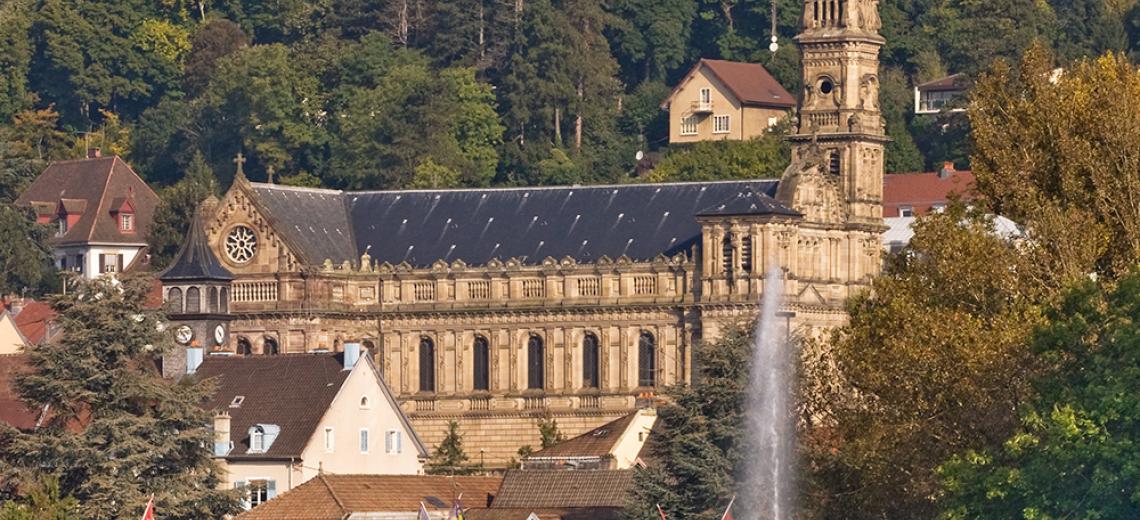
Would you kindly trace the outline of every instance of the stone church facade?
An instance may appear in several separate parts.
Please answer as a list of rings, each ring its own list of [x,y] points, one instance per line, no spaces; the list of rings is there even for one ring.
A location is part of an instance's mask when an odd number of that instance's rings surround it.
[[[803,51],[805,87],[791,165],[780,180],[467,190],[348,192],[251,183],[240,170],[226,195],[203,203],[182,254],[161,277],[177,340],[188,348],[167,358],[163,369],[172,376],[185,371],[187,355],[279,355],[343,349],[344,343],[362,343],[375,360],[428,446],[443,438],[448,420],[459,421],[470,457],[492,466],[505,464],[521,445],[538,446],[537,418],[549,414],[569,436],[584,432],[652,401],[667,386],[692,380],[694,344],[716,338],[726,325],[753,317],[764,290],[781,291],[790,327],[820,329],[844,323],[844,303],[880,272],[884,130],[878,102],[878,52],[884,41],[879,35],[875,0],[804,0],[804,31],[797,39]],[[765,278],[773,269],[780,274],[773,287]]]

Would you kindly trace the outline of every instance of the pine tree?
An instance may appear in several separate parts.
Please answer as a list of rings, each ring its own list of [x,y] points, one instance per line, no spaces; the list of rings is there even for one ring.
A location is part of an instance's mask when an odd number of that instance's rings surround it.
[[[463,439],[458,430],[458,423],[451,420],[448,424],[448,431],[444,438],[437,447],[429,462],[425,466],[425,473],[435,475],[469,475],[482,470],[481,464],[477,465],[468,464],[468,458],[463,447]]]
[[[139,517],[152,493],[163,518],[172,520],[218,518],[241,511],[236,492],[218,490],[222,475],[206,447],[211,445],[209,414],[198,406],[212,391],[211,385],[189,379],[164,380],[155,367],[163,351],[174,346],[168,334],[161,330],[162,315],[144,306],[152,286],[151,279],[102,277],[94,280],[71,279],[67,293],[52,300],[62,332],[60,339],[27,351],[32,369],[15,382],[22,399],[35,409],[50,409],[49,419],[35,432],[26,434],[7,430],[0,448],[0,458],[20,473],[48,474],[59,478],[61,494],[79,499],[81,517],[91,520],[106,520]]]
[[[151,262],[155,269],[161,269],[173,261],[181,247],[189,230],[191,221],[199,204],[208,197],[216,194],[218,187],[216,178],[200,152],[195,152],[185,176],[177,183],[161,191],[161,202],[155,213],[154,219],[148,237],[149,251],[151,255]]]
[[[6,501],[0,511],[0,520],[81,520],[78,511],[79,502],[72,497],[62,495],[58,479],[48,476],[41,476],[23,495],[20,499]]]
[[[541,441],[541,445],[542,449],[548,448],[557,444],[565,440],[565,436],[560,431],[556,419],[548,412],[539,420],[538,425]]]

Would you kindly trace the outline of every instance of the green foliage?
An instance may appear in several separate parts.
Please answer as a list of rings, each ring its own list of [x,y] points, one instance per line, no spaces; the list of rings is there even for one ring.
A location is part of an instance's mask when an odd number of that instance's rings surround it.
[[[46,245],[51,233],[48,227],[36,224],[30,212],[22,208],[17,208],[9,202],[0,202],[0,268],[2,272],[0,279],[0,294],[19,294],[29,290],[31,294],[42,294],[57,286],[56,277],[51,251]]]
[[[548,411],[543,417],[539,419],[538,426],[541,442],[541,448],[544,449],[555,445],[565,440],[565,436],[559,430],[557,422]],[[523,453],[520,449],[520,455]]]
[[[1140,385],[1140,334],[1135,325],[1140,316],[1140,275],[1133,273],[1113,285],[1087,282],[1071,291],[1045,315],[1048,323],[1038,331],[1032,343],[1033,352],[1047,366],[1033,382],[1038,395],[1024,407],[1021,425],[1001,446],[957,455],[940,469],[944,493],[940,501],[944,519],[994,518],[1133,518],[1140,509],[1135,483],[1140,479],[1140,448],[1135,439],[1140,427],[1140,400],[1135,391]]]
[[[646,180],[650,182],[690,182],[735,179],[778,178],[789,163],[790,152],[787,144],[780,133],[770,133],[748,141],[707,141],[676,148],[659,163]]]
[[[147,278],[103,278],[93,280],[71,279],[67,294],[54,298],[52,304],[63,334],[55,341],[27,351],[32,370],[18,377],[15,385],[21,398],[36,410],[50,405],[52,414],[42,426],[29,434],[6,429],[0,455],[5,462],[24,471],[59,475],[61,494],[77,498],[82,518],[97,520],[139,517],[151,494],[164,519],[218,518],[241,511],[237,492],[217,490],[223,476],[206,447],[212,442],[207,425],[211,417],[199,404],[213,392],[212,384],[187,378],[176,381],[162,378],[156,367],[157,358],[174,346],[171,337],[158,326],[165,318],[145,305],[153,283]]]
[[[425,473],[432,475],[469,475],[483,470],[480,464],[473,465],[468,462],[468,458],[463,448],[463,439],[458,429],[459,425],[456,421],[449,421],[447,433],[425,465]]]
[[[0,123],[10,122],[12,115],[27,108],[31,101],[31,95],[27,87],[27,76],[32,60],[29,33],[33,19],[31,15],[31,1],[8,1],[0,4]]]
[[[43,476],[26,491],[19,500],[6,501],[0,511],[0,520],[79,520],[83,517],[78,514],[79,503],[74,497],[64,496],[61,491],[58,479],[50,476]]]
[[[667,390],[672,403],[658,409],[658,422],[647,448],[655,464],[635,472],[633,489],[628,498],[624,516],[631,520],[651,520],[660,518],[654,504],[660,504],[669,518],[684,520],[718,520],[723,513],[725,505],[734,494],[735,476],[741,474],[747,451],[742,440],[744,392],[747,383],[751,345],[750,329],[744,326],[726,327],[725,334],[715,343],[702,343],[694,353],[694,358],[700,358],[694,386],[678,385]]]
[[[163,190],[160,194],[160,203],[155,213],[148,237],[149,254],[151,255],[151,265],[156,269],[162,269],[174,260],[184,243],[192,221],[200,203],[208,197],[217,194],[219,187],[211,170],[201,154],[195,154],[184,177],[175,184]]]

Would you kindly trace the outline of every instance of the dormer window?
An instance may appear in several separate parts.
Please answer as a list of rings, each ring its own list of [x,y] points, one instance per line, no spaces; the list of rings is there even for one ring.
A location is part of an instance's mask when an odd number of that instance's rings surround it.
[[[119,213],[119,230],[122,232],[134,232],[134,217],[133,213]]]

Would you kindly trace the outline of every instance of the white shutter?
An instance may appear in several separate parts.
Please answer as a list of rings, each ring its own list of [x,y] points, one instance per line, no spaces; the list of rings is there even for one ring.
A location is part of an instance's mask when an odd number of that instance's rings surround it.
[[[267,490],[267,500],[276,497],[276,491],[275,480],[267,480],[266,482]]]
[[[246,485],[246,481],[234,481],[234,488],[240,491],[242,494],[241,502],[244,509],[251,509],[251,504],[249,498],[248,490],[245,489]]]
[[[402,453],[402,435],[400,431],[395,432],[395,453]]]
[[[385,433],[385,453],[389,454],[393,453],[394,443],[394,431],[389,431]]]

